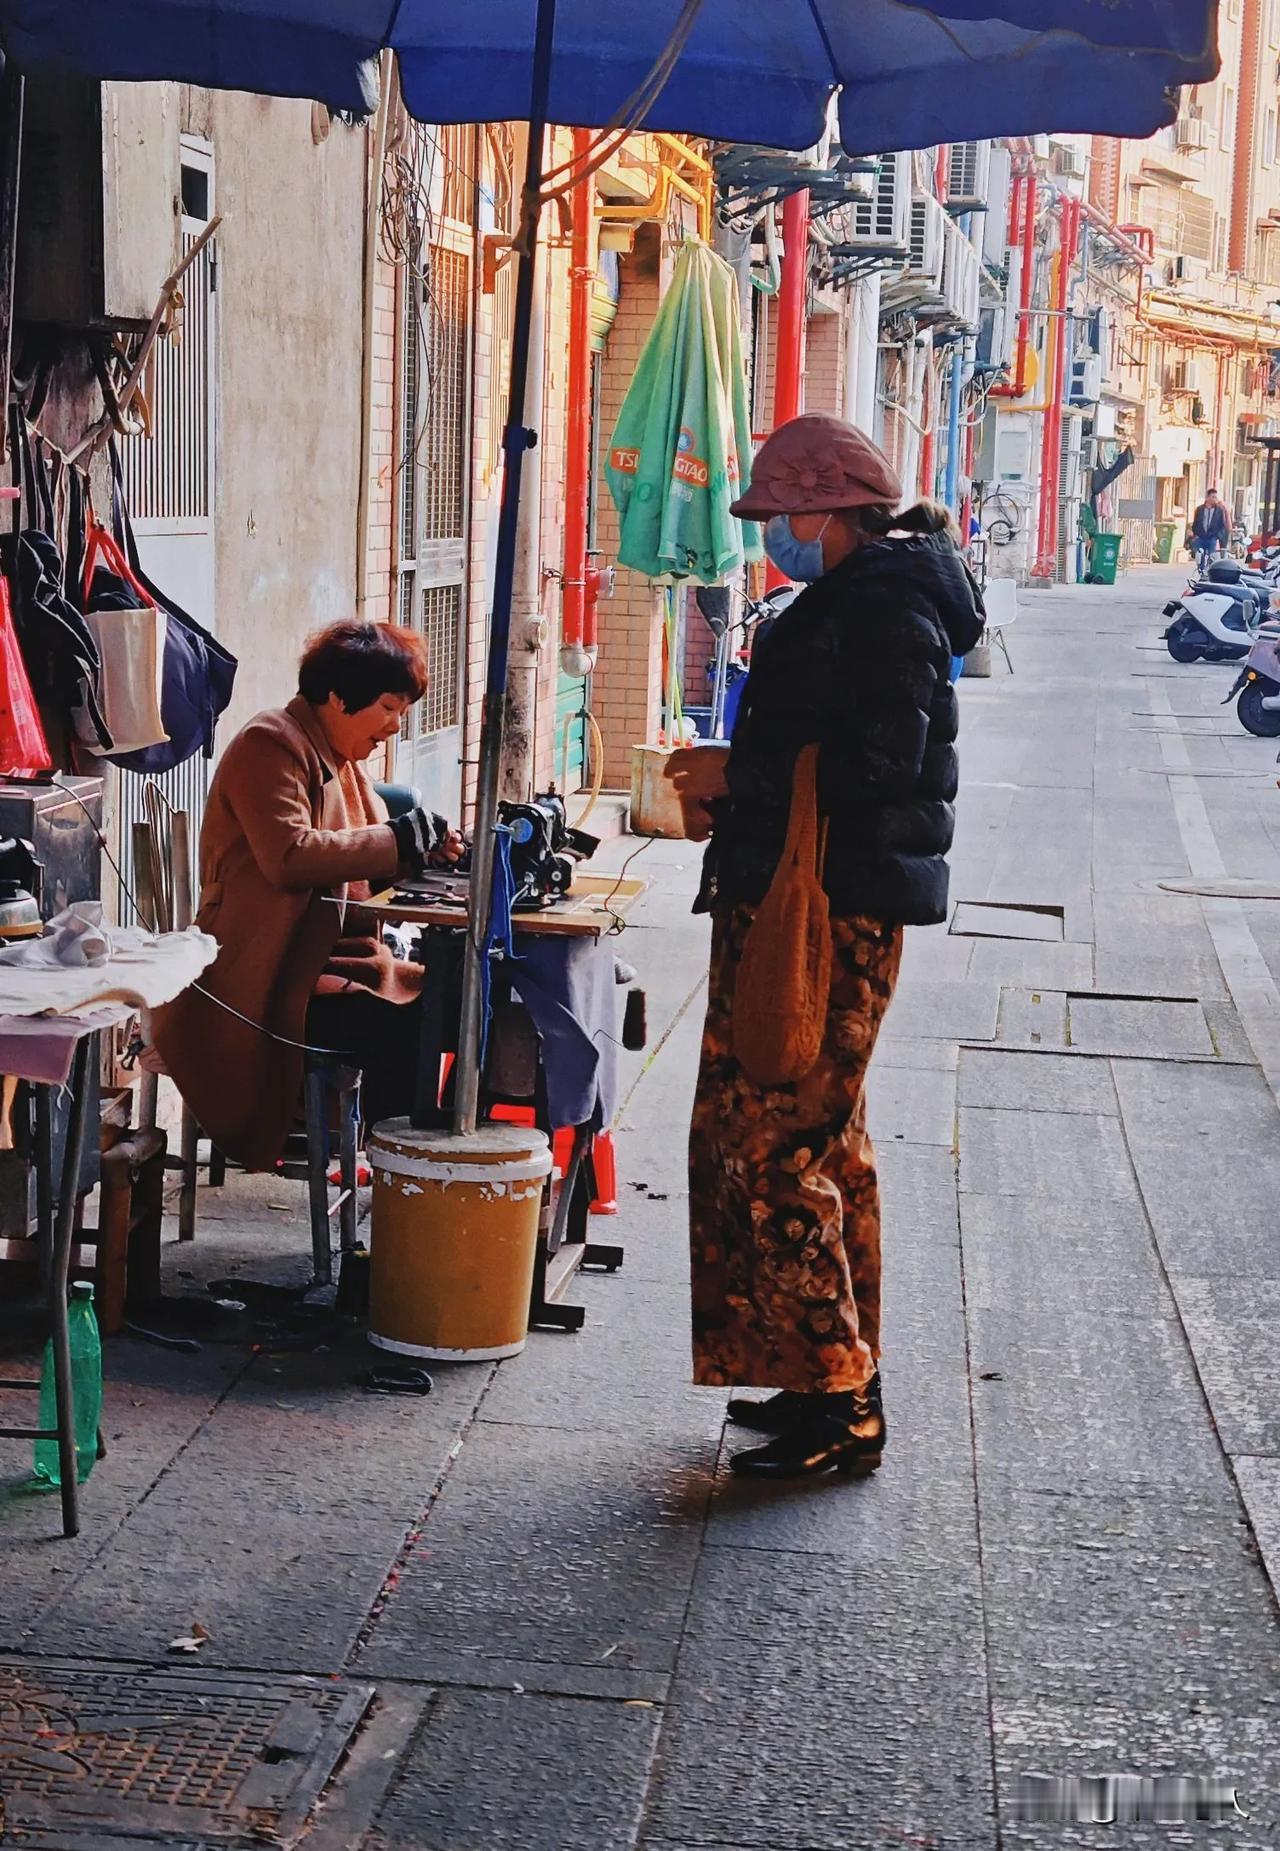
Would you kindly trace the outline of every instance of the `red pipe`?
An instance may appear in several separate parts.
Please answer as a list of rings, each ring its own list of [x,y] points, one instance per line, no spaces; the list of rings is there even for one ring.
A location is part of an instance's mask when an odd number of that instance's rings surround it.
[[[1032,170],[1025,175],[1022,196],[1022,249],[1019,300],[1019,319],[1015,363],[1015,376],[1013,382],[993,387],[991,397],[1021,399],[1027,391],[1027,370],[1031,331],[1031,306],[1034,275],[1037,180],[1036,173]]]
[[[581,677],[594,667],[596,636],[596,601],[588,591],[587,544],[591,430],[591,378],[590,317],[592,282],[591,259],[591,217],[594,206],[594,178],[588,177],[574,189],[570,279],[570,318],[568,356],[561,665],[566,673]],[[591,130],[573,130],[573,156],[575,165],[587,159],[593,140]],[[599,586],[596,573],[592,590]]]
[[[934,491],[935,461],[935,433],[931,392],[932,366],[926,361],[921,399],[921,419],[924,429],[921,446],[918,492],[921,497],[932,498]]]
[[[1024,176],[1021,171],[1012,173],[1009,210],[1006,237],[1006,246],[1013,247],[1018,243],[1021,223],[1020,212]]]
[[[1053,317],[1054,349],[1052,377],[1044,415],[1041,468],[1041,496],[1038,524],[1038,552],[1033,576],[1052,581],[1057,573],[1062,414],[1067,339],[1066,310],[1080,217],[1079,202],[1070,196],[1060,199],[1060,248]]]
[[[803,393],[803,364],[808,262],[809,197],[807,190],[791,194],[784,200],[782,220],[783,253],[779,292],[774,387],[774,430],[801,414]],[[791,582],[770,563],[766,573],[766,590],[771,590]]]

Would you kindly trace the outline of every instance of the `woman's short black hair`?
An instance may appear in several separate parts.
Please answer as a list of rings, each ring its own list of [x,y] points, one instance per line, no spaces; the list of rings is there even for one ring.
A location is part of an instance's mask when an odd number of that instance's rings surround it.
[[[427,651],[423,638],[409,628],[383,623],[364,623],[348,618],[330,625],[309,638],[299,665],[299,692],[311,705],[323,705],[331,694],[336,695],[347,713],[357,713],[388,693],[417,700],[425,693],[428,683]]]

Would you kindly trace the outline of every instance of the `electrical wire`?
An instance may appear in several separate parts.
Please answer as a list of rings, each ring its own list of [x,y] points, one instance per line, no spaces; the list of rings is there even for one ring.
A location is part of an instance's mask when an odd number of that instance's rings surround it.
[[[602,903],[602,909],[609,917],[611,921],[608,937],[620,936],[627,928],[627,920],[613,908],[613,903],[619,893],[626,878],[629,869],[637,858],[651,848],[657,838],[651,837],[643,841],[638,848],[627,857],[613,887]]]

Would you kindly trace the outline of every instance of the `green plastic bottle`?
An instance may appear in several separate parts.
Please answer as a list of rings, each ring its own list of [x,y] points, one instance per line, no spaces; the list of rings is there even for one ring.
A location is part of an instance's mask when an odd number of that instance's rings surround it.
[[[72,1287],[68,1316],[78,1481],[86,1482],[97,1459],[102,1400],[102,1362],[100,1336],[93,1304],[93,1285],[87,1282],[76,1282]],[[39,1400],[39,1426],[50,1431],[57,1426],[57,1408],[53,1349],[51,1341],[45,1346]],[[34,1451],[34,1481],[39,1488],[57,1488],[62,1483],[57,1439],[36,1440]]]

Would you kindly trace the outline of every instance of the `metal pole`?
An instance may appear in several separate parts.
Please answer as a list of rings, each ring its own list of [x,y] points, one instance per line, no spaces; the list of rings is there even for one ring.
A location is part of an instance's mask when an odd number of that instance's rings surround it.
[[[456,1071],[454,1129],[461,1136],[475,1131],[478,1107],[482,996],[482,970],[492,891],[499,776],[501,767],[520,490],[524,453],[537,442],[537,433],[524,427],[534,293],[537,236],[541,210],[539,202],[557,0],[538,0],[527,154],[519,238],[510,372],[509,421],[504,437],[505,464],[501,497],[486,680],[480,737],[476,813]]]
[[[64,1536],[71,1537],[79,1532],[78,1481],[74,1392],[69,1336],[67,1292],[81,1166],[85,1137],[91,1059],[97,1059],[98,1036],[85,1034],[77,1044],[70,1081],[71,1105],[64,1151],[48,1300],[54,1366],[57,1412],[60,1486]],[[49,1151],[41,1154],[41,1162],[51,1161]]]

